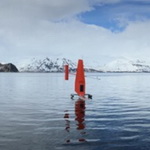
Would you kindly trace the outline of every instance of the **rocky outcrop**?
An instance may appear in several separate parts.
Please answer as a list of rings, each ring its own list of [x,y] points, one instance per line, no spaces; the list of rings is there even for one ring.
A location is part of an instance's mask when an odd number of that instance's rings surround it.
[[[11,63],[5,64],[1,64],[0,62],[0,72],[18,72],[18,70],[16,66]]]

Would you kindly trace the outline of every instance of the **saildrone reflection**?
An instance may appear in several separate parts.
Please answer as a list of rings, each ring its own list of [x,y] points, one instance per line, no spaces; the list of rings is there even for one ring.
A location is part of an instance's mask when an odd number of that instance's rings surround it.
[[[70,130],[70,123],[68,110],[66,110],[65,113],[64,117],[66,122],[65,127],[65,129],[69,134]],[[70,139],[68,139],[67,138],[66,143],[70,143]]]
[[[76,116],[75,120],[77,121],[77,129],[79,130],[83,130],[85,127],[84,121],[85,113],[85,101],[80,99],[76,101],[75,106],[75,118]]]
[[[84,135],[87,133],[84,131],[85,127],[85,109],[86,109],[85,105],[85,101],[81,99],[78,99],[75,104],[75,116],[76,116],[75,120],[77,121],[77,130],[80,130],[81,137],[78,139],[80,143],[81,142],[85,142],[86,141],[83,135]]]
[[[70,128],[70,127],[69,114],[67,110],[64,112],[66,112],[64,116],[64,117],[66,121],[66,127],[65,129],[68,133]]]
[[[85,127],[85,109],[86,109],[85,105],[85,101],[81,99],[78,99],[75,103],[75,110],[74,108],[75,114],[76,128],[77,132],[78,130],[79,136],[77,140],[79,142],[86,142],[85,137],[84,139],[84,135],[87,133],[84,131]],[[70,116],[67,110],[66,109],[64,117],[66,122],[65,130],[69,133],[68,134],[69,134],[71,128],[70,125]],[[71,138],[69,135],[68,135],[69,137],[70,138],[66,140],[66,143],[70,143],[71,141],[70,137]]]

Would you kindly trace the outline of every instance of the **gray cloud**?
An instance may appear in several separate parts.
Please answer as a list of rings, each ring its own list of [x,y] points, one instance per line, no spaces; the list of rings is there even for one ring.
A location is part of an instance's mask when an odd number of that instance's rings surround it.
[[[82,12],[85,11],[87,11],[91,9],[88,3],[88,1],[84,0],[77,1],[71,0],[61,0],[63,1],[57,0],[51,0],[53,1],[45,0],[12,0],[14,1],[8,0],[1,0],[0,7],[0,17],[4,19],[5,18],[10,19],[11,21],[12,17],[15,17],[17,19],[21,19],[22,17],[28,19],[43,19],[54,20],[61,19],[69,17],[73,17],[72,16]]]
[[[97,60],[99,61],[102,57],[106,56],[111,57],[117,57],[121,56],[134,57],[146,56],[150,53],[148,49],[150,46],[149,42],[150,40],[149,31],[150,21],[140,22],[128,22],[128,26],[124,32],[120,33],[113,33],[109,30],[99,26],[93,25],[88,25],[81,22],[76,18],[76,14],[94,9],[93,5],[104,2],[103,0],[94,0],[93,2],[86,0],[74,1],[76,0],[55,0],[51,1],[47,0],[1,0],[0,7],[0,61],[6,61],[19,62],[25,59],[36,57],[43,57],[47,56],[52,57],[67,57],[71,59],[74,59],[82,57]],[[113,1],[104,1],[110,3],[116,3],[120,0],[115,0]]]

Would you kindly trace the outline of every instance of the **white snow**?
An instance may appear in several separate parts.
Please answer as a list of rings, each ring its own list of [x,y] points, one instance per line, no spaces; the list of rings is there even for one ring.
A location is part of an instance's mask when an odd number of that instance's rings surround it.
[[[111,72],[150,72],[150,63],[142,60],[136,59],[137,60],[132,60],[125,58],[120,58],[105,64],[107,65],[100,66],[98,60],[88,60],[90,61],[85,60],[84,67],[87,69],[91,69],[96,71]],[[66,58],[57,58],[53,59],[46,57],[48,58],[40,59],[35,59],[35,58],[30,61],[30,63],[24,65],[23,67],[19,68],[20,71],[45,72],[53,72],[62,71],[65,64],[69,64],[69,67],[73,69],[75,69],[77,65],[77,62],[73,62],[73,61]]]

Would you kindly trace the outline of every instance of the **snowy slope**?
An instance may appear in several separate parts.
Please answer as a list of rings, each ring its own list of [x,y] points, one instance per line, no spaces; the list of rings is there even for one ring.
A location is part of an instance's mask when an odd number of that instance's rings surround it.
[[[65,64],[69,64],[71,70],[74,70],[76,68],[76,64],[71,61],[71,60],[63,58],[62,59],[60,58],[53,59],[53,60],[47,57],[48,58],[42,59],[35,59],[35,58],[31,60],[32,61],[28,63],[30,64],[26,64],[18,70],[21,70],[19,71],[26,72],[63,72],[63,69]]]
[[[150,64],[146,63],[145,61],[135,60],[122,59],[118,59],[116,60],[111,62],[102,67],[102,70],[105,72],[150,72]]]
[[[85,71],[90,72],[150,72],[150,63],[144,62],[146,61],[136,60],[122,59],[118,59],[111,62],[106,64],[107,65],[101,66],[99,65],[98,61],[95,61],[94,63],[89,60],[90,61],[85,61]],[[77,62],[72,62],[74,61],[64,58],[59,58],[53,59],[46,57],[48,58],[42,59],[32,59],[29,63],[24,65],[23,67],[19,68],[20,71],[25,72],[63,72],[64,66],[66,64],[68,64],[71,71],[75,71],[76,70]]]

